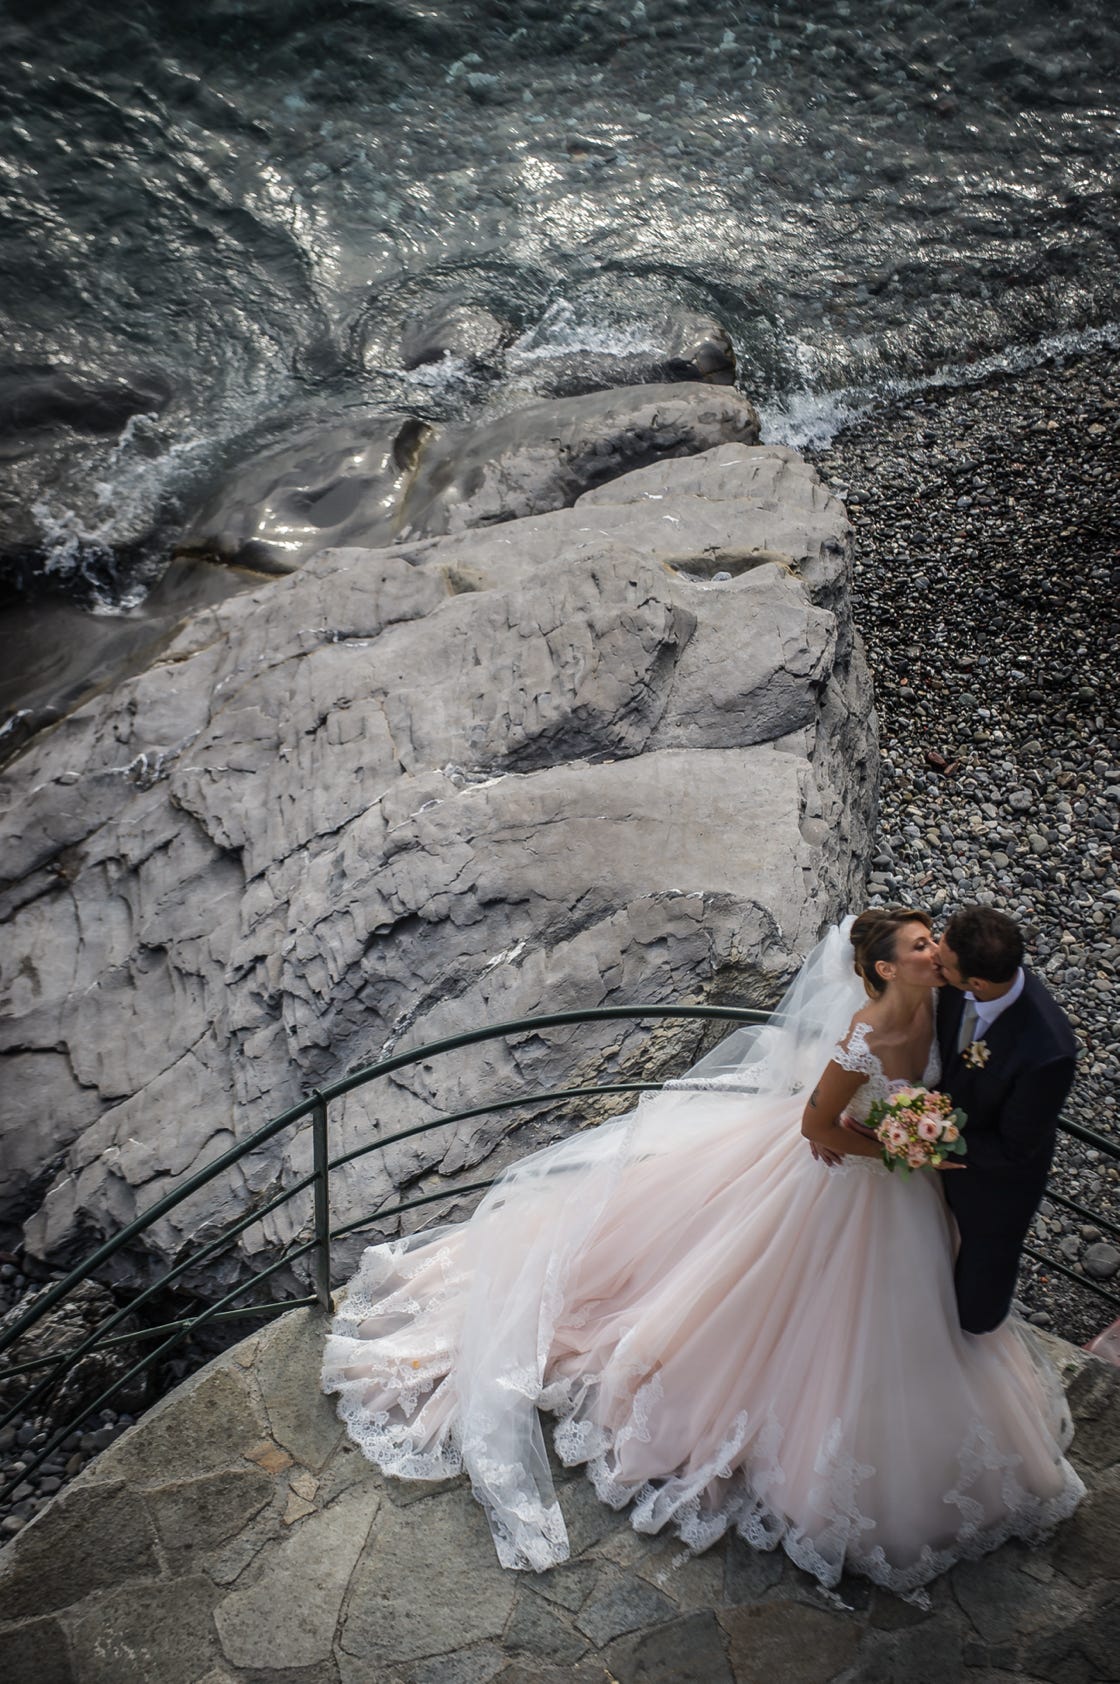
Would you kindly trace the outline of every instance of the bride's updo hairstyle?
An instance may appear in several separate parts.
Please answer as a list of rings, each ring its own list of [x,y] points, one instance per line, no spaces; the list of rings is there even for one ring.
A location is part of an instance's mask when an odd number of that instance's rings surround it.
[[[915,909],[893,907],[868,909],[856,917],[849,934],[854,951],[854,967],[870,997],[877,997],[885,991],[886,983],[874,967],[879,963],[894,960],[898,931],[906,924],[916,922],[931,930],[932,922],[927,912]]]

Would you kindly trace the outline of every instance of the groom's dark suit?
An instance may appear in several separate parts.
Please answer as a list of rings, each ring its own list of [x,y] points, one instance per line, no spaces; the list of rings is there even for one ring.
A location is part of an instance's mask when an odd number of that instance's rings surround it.
[[[1037,977],[1026,971],[1024,990],[1015,1003],[1000,1014],[983,1039],[990,1052],[984,1066],[971,1068],[956,1049],[965,996],[948,984],[939,992],[937,1028],[942,1064],[942,1087],[967,1114],[965,1171],[944,1174],[945,1193],[962,1238],[954,1276],[961,1327],[974,1334],[992,1330],[1005,1318],[1011,1306],[1022,1245],[1044,1191],[1055,1142],[1058,1115],[1072,1083],[1077,1048],[1072,1028],[1058,1005]]]

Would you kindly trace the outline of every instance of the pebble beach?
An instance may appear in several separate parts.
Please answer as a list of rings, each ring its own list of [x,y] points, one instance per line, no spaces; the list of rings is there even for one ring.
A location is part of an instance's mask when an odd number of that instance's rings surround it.
[[[878,411],[809,456],[847,504],[856,535],[855,609],[875,678],[882,762],[878,842],[868,881],[868,902],[926,907],[937,919],[965,901],[987,901],[1017,917],[1026,931],[1029,961],[1065,1007],[1084,1049],[1065,1117],[1120,1145],[1120,705],[1117,700],[1120,639],[1120,356],[1111,351],[960,387],[931,390]],[[1120,1233],[1046,1201],[1032,1242],[1079,1275],[1120,1296]],[[1051,1268],[1026,1261],[1020,1283],[1022,1308],[1032,1321],[1077,1343],[1087,1342],[1120,1312]],[[1113,1224],[1120,1224],[1120,1162],[1068,1136],[1061,1139],[1051,1187]]]

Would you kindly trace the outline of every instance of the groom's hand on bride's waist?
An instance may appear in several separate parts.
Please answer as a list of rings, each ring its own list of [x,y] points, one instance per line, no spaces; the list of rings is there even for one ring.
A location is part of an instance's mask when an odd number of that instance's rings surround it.
[[[813,1159],[831,1168],[840,1165],[844,1160],[845,1155],[810,1139],[810,1148]],[[876,1139],[874,1131],[865,1127],[843,1114],[839,1119],[840,1126],[848,1129],[852,1132],[864,1134],[867,1138]]]
[[[866,1138],[874,1140],[878,1138],[873,1129],[845,1114],[839,1118],[839,1125],[850,1132],[860,1134]]]

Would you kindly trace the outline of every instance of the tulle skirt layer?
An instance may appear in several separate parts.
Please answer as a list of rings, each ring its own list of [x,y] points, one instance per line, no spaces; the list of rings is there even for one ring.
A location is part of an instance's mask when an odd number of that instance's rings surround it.
[[[1071,1429],[1060,1385],[1026,1329],[1013,1322],[989,1336],[960,1331],[951,1283],[953,1236],[939,1181],[929,1172],[905,1179],[864,1158],[830,1171],[813,1161],[798,1128],[800,1101],[745,1101],[743,1095],[665,1093],[630,1116],[535,1155],[491,1192],[468,1223],[366,1250],[328,1341],[323,1380],[357,1444],[389,1475],[433,1479],[466,1470],[489,1517],[502,1563],[540,1571],[566,1558],[567,1540],[548,1469],[540,1411],[553,1414],[556,1449],[565,1464],[585,1464],[602,1500],[618,1508],[629,1503],[639,1531],[674,1528],[691,1548],[702,1550],[732,1526],[755,1547],[784,1550],[828,1586],[848,1567],[902,1593],[1011,1536],[1038,1538],[1075,1507],[1084,1489],[1063,1455]]]

